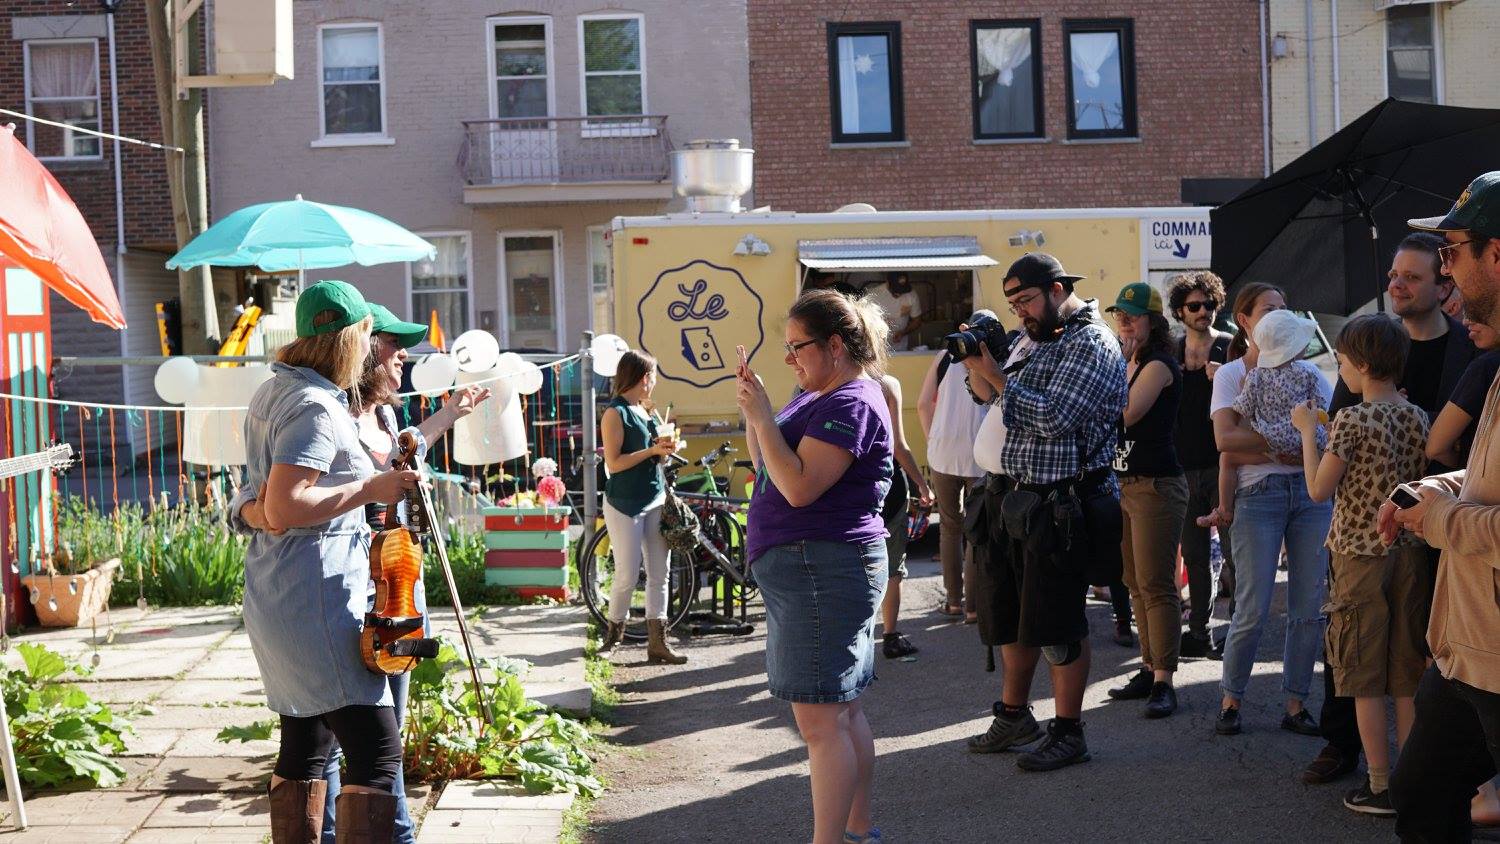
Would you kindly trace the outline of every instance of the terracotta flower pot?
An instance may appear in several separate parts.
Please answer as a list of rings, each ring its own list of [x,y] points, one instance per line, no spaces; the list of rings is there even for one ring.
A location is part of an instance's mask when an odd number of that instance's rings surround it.
[[[113,558],[78,574],[34,574],[23,577],[22,582],[27,590],[41,625],[49,627],[77,627],[85,624],[108,606],[114,576],[121,563],[118,558]]]

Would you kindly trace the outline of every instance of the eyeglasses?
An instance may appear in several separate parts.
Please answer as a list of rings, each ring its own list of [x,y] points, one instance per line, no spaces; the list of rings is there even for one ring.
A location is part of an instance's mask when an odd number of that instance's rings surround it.
[[[1014,315],[1020,315],[1021,311],[1028,308],[1043,296],[1039,293],[1022,299],[1018,299],[1013,301],[1008,304],[1008,310]]]
[[[783,346],[787,354],[793,356],[802,348],[809,345],[820,342],[816,339],[811,339],[794,343],[784,343]]]
[[[1214,303],[1206,301],[1194,301],[1192,302],[1185,302],[1183,306],[1184,310],[1191,313],[1197,313],[1201,311],[1206,310],[1211,312],[1215,310],[1217,306]]]
[[[1451,264],[1453,252],[1457,247],[1474,242],[1472,239],[1455,242],[1450,242],[1438,248],[1437,252],[1442,266],[1447,267]]]

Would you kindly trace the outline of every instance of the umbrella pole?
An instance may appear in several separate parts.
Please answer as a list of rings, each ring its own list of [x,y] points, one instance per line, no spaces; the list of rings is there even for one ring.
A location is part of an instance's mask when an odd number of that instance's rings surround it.
[[[1379,234],[1378,227],[1367,214],[1366,218],[1370,225],[1372,264],[1375,271],[1375,277],[1378,278],[1378,271],[1380,264]],[[1377,287],[1375,300],[1378,313],[1384,313],[1383,301],[1385,293],[1384,289],[1380,287],[1377,280]]]

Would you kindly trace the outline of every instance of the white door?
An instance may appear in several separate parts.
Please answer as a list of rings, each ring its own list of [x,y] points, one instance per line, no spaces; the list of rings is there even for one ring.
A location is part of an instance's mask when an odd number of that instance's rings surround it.
[[[561,349],[560,255],[557,232],[502,232],[499,236],[499,260],[504,319],[501,344],[507,348],[555,351]]]
[[[558,178],[558,143],[556,123],[551,119],[554,103],[550,18],[507,18],[489,20],[489,50],[491,74],[491,116],[507,122],[490,124],[489,147],[492,174],[494,182],[555,182]]]

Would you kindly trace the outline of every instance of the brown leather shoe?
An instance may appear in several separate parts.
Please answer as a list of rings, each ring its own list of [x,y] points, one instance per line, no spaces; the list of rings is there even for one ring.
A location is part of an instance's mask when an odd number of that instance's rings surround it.
[[[659,619],[647,620],[648,636],[647,658],[649,663],[678,665],[687,663],[687,657],[673,650],[667,640],[664,622]]]
[[[269,805],[273,844],[318,844],[322,827],[328,781],[320,780],[283,780],[268,789]]]
[[[1306,784],[1324,784],[1341,778],[1355,771],[1358,765],[1358,754],[1346,754],[1331,744],[1326,744],[1315,759],[1305,768],[1301,775],[1301,781]]]
[[[336,797],[336,817],[335,828],[337,844],[387,844],[392,840],[398,799],[392,793],[354,792],[345,791]]]

